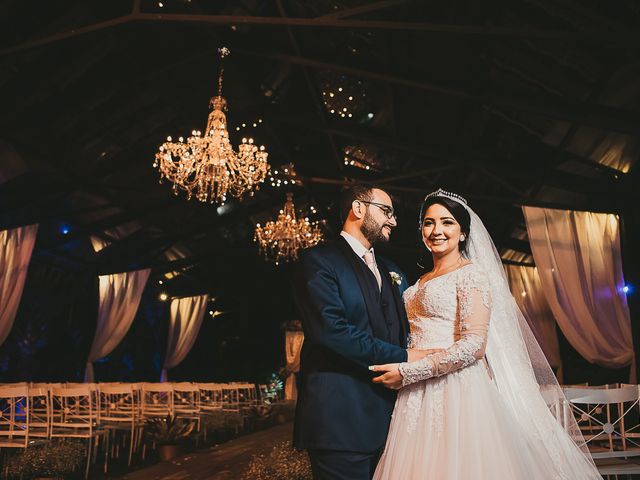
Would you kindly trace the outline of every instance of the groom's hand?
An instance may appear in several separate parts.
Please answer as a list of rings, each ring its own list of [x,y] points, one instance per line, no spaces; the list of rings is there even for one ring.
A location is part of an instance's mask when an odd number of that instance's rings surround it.
[[[370,370],[376,372],[384,372],[383,374],[371,380],[375,383],[381,384],[388,388],[396,390],[400,389],[402,386],[402,376],[399,371],[397,362],[393,364],[377,365],[368,367]]]
[[[408,349],[407,351],[408,357],[407,362],[412,362],[420,360],[425,357],[429,355],[443,351],[444,349],[439,348],[435,349],[427,349],[423,350],[413,349]]]

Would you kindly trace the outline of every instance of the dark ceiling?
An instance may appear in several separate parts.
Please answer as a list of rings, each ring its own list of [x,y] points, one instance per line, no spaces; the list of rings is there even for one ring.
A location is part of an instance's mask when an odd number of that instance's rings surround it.
[[[209,98],[214,95],[219,64],[217,47],[229,46],[224,85],[232,143],[249,134],[267,147],[272,169],[292,162],[304,184],[294,189],[296,204],[303,210],[314,204],[333,232],[338,228],[334,203],[341,186],[356,180],[384,184],[395,196],[400,225],[387,252],[410,270],[415,263],[417,206],[424,194],[440,186],[464,195],[485,220],[506,261],[532,264],[520,206],[527,205],[614,212],[639,198],[632,180],[640,130],[640,7],[636,1],[574,0],[412,1],[390,0],[259,0],[67,1],[0,0],[0,228],[39,222],[40,230],[34,258],[70,269],[107,273],[153,266],[155,279],[179,271],[168,283],[175,292],[213,292],[239,283],[247,274],[273,271],[259,256],[252,241],[254,224],[273,217],[283,203],[285,191],[266,185],[253,197],[218,208],[174,196],[152,166],[155,151],[168,135],[181,136],[205,126]],[[326,105],[327,93],[341,88],[355,98],[349,118],[330,113],[344,97]],[[99,236],[111,244],[96,254],[90,246],[89,237]]]

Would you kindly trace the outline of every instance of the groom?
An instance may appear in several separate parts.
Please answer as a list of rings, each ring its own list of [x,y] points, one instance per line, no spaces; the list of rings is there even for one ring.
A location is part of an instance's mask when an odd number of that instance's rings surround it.
[[[420,352],[406,351],[406,340],[409,329],[401,294],[406,284],[404,277],[397,274],[398,268],[375,254],[373,245],[388,242],[393,228],[397,225],[391,198],[383,189],[357,184],[345,191],[341,198],[341,214],[344,221],[342,232],[335,241],[306,251],[302,258],[296,283],[296,300],[301,313],[305,338],[301,355],[301,382],[294,427],[294,447],[308,451],[315,480],[333,479],[366,480],[371,478],[385,443],[396,393],[372,382],[368,366],[417,360]]]

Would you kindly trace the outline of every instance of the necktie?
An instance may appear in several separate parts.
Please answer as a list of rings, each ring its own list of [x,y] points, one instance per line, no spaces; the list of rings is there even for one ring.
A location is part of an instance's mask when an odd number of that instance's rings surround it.
[[[380,290],[381,286],[381,279],[380,274],[375,262],[373,254],[371,251],[367,251],[363,256],[366,264],[375,276],[377,282]]]

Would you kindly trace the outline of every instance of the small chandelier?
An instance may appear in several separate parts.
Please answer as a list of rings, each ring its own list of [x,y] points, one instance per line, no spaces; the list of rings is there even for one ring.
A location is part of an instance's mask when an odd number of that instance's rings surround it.
[[[161,177],[173,182],[173,192],[177,195],[180,190],[185,190],[188,200],[195,196],[199,201],[204,202],[224,204],[228,194],[238,198],[246,193],[253,194],[265,179],[269,169],[267,161],[268,154],[263,146],[256,147],[252,138],[243,138],[236,154],[230,143],[225,113],[227,106],[226,100],[222,97],[222,88],[224,68],[221,64],[218,81],[218,95],[212,98],[209,105],[212,111],[209,115],[205,135],[195,129],[185,142],[184,137],[179,137],[178,142],[173,142],[170,136],[155,155],[154,167],[159,169]],[[222,60],[231,52],[224,46],[218,52]]]
[[[274,261],[277,265],[282,261],[288,262],[297,260],[299,251],[313,246],[321,242],[323,237],[319,222],[311,222],[308,217],[301,219],[296,218],[295,210],[292,193],[287,193],[287,199],[283,208],[275,221],[269,221],[263,226],[257,223],[253,240],[258,243],[259,251],[267,260]]]

